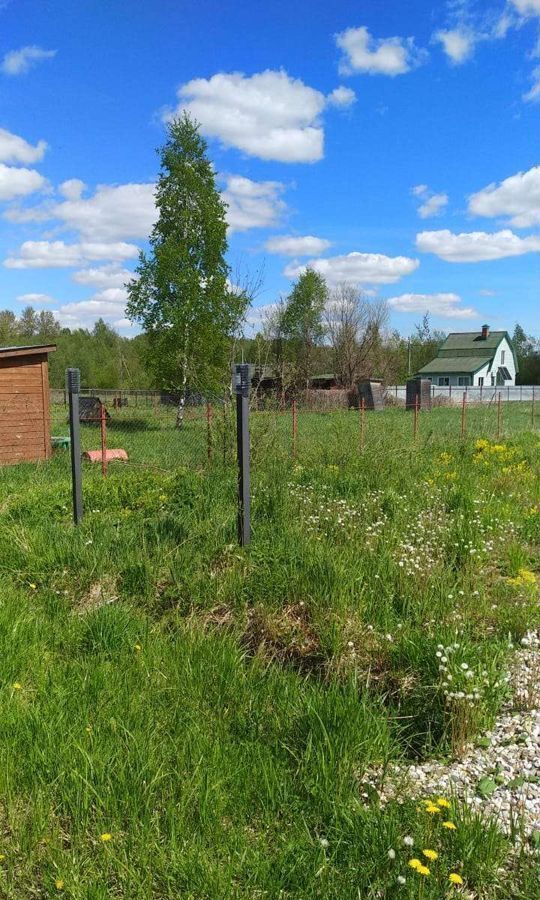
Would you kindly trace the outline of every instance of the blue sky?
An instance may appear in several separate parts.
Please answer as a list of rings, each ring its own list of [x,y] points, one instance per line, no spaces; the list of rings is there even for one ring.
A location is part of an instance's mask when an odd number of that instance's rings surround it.
[[[167,117],[185,108],[201,122],[228,206],[232,271],[263,270],[264,281],[256,303],[262,310],[290,289],[291,282],[307,264],[324,273],[331,287],[345,281],[390,302],[392,324],[406,335],[428,310],[436,327],[465,331],[486,322],[510,330],[518,319],[529,332],[540,333],[540,0],[410,0],[406,3],[366,0],[360,3],[276,0],[272,3],[153,0],[5,0],[0,5],[0,239],[3,307],[20,311],[26,303],[54,311],[65,325],[90,327],[99,315],[127,334],[124,283],[153,222],[153,184]]]

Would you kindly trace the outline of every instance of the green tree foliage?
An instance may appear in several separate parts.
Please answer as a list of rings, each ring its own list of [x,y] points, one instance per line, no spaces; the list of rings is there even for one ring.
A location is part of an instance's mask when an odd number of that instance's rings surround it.
[[[216,389],[227,376],[227,352],[230,338],[246,310],[245,294],[231,290],[228,279],[229,269],[225,259],[227,248],[225,206],[216,187],[214,170],[206,155],[207,147],[195,123],[185,115],[170,122],[167,141],[160,151],[161,168],[156,191],[157,220],[150,237],[150,253],[141,253],[137,271],[138,278],[128,285],[127,317],[141,324],[148,338],[148,366],[156,386],[180,392],[183,399],[187,387],[202,390]]]
[[[514,330],[512,338],[518,361],[519,371],[519,380],[521,384],[536,384],[540,383],[540,340],[526,333],[522,326],[517,323]]]
[[[293,369],[293,381],[300,387],[307,387],[313,372],[314,351],[323,341],[325,330],[323,323],[323,314],[328,297],[328,290],[324,278],[312,269],[307,269],[298,279],[285,302],[280,319],[281,342]]]

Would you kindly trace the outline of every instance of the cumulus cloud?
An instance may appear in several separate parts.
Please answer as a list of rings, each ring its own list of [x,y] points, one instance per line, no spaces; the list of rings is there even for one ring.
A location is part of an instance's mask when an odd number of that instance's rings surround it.
[[[39,306],[49,304],[55,302],[53,298],[49,295],[44,293],[26,293],[17,296],[16,301],[23,305]]]
[[[329,104],[340,107],[346,107],[351,105],[357,100],[355,92],[351,89],[344,86],[340,86],[336,88],[328,95],[327,100]]]
[[[415,46],[413,38],[392,37],[385,39],[376,39],[372,37],[366,26],[355,28],[349,28],[335,36],[336,44],[344,52],[339,67],[340,73],[348,75],[356,73],[379,74],[393,77],[408,72],[423,62],[427,55],[426,51],[420,50]]]
[[[460,65],[469,59],[473,54],[477,37],[473,32],[467,29],[456,28],[449,30],[439,30],[434,36],[434,41],[439,42],[443,47],[445,53],[451,62],[455,65]]]
[[[419,265],[418,260],[401,256],[395,257],[390,257],[380,254],[352,252],[345,255],[311,260],[306,266],[298,263],[292,263],[284,269],[284,274],[291,279],[295,279],[308,267],[320,273],[327,281],[331,287],[343,282],[351,283],[356,285],[394,283],[417,269]]]
[[[416,241],[417,248],[423,252],[435,254],[440,258],[450,262],[472,262],[492,260],[523,255],[530,252],[540,252],[540,236],[533,236],[521,238],[508,229],[494,233],[476,232],[455,234],[447,230],[420,232],[417,236]]]
[[[524,172],[519,172],[507,178],[498,184],[493,183],[469,197],[468,211],[475,215],[487,217],[503,216],[509,218],[510,224],[519,227],[528,227],[540,224],[540,166],[536,166]]]
[[[4,260],[4,266],[13,269],[40,268],[65,268],[81,266],[87,261],[102,260],[122,261],[129,258],[135,258],[138,254],[138,249],[135,245],[123,242],[112,242],[106,243],[86,242],[67,244],[63,241],[27,241],[22,244],[16,256],[11,256]]]
[[[273,237],[266,241],[265,248],[269,253],[287,256],[294,256],[298,257],[307,256],[313,256],[322,253],[331,246],[331,242],[327,240],[310,235],[304,236],[282,235]]]
[[[47,186],[48,182],[42,175],[35,170],[22,167],[12,167],[0,162],[0,201],[7,201],[26,196],[37,191],[42,190]]]
[[[38,141],[37,145],[33,146],[21,137],[5,129],[0,128],[0,162],[4,163],[19,164],[33,164],[42,160],[47,148],[47,143],[43,140]]]
[[[219,73],[208,79],[198,78],[181,85],[177,92],[179,102],[175,110],[166,112],[163,118],[168,119],[185,111],[200,123],[204,134],[218,139],[226,147],[234,147],[248,154],[262,159],[286,162],[316,162],[322,158],[324,134],[320,116],[327,105],[348,106],[355,98],[344,88],[338,88],[326,98],[323,93],[290,76],[284,71],[267,70],[250,76],[240,73]]]
[[[103,266],[86,268],[75,272],[71,277],[73,281],[79,284],[90,286],[98,289],[113,288],[121,288],[134,277],[134,273],[126,269],[113,264]]]
[[[474,308],[461,306],[462,300],[460,296],[454,293],[415,294],[409,293],[389,298],[387,302],[390,307],[398,312],[423,314],[428,313],[447,318],[467,319],[476,318],[478,314]]]
[[[10,76],[16,76],[27,72],[38,63],[44,60],[53,58],[56,54],[57,50],[46,50],[34,45],[28,46],[6,53],[0,66],[3,73]]]
[[[59,203],[53,204],[49,210],[51,218],[59,219],[67,228],[78,231],[83,238],[92,241],[115,241],[121,239],[146,238],[149,234],[156,218],[154,197],[155,185],[151,183],[129,183],[118,185],[100,185],[89,199],[81,197],[84,184],[75,178],[62,184],[64,195],[67,190],[71,197]]]
[[[227,217],[230,232],[238,232],[259,227],[269,227],[277,224],[286,208],[286,203],[280,198],[285,186],[281,182],[265,181],[259,182],[237,175],[230,175],[225,178],[226,186],[222,194],[223,200],[228,204]]]
[[[423,219],[435,216],[440,214],[448,204],[448,195],[445,193],[433,193],[427,185],[421,184],[411,188],[412,195],[423,201],[418,208],[418,214]]]
[[[536,102],[540,101],[540,66],[536,66],[532,71],[531,76],[532,86],[522,97],[523,100],[527,102]]]
[[[129,329],[133,327],[129,320],[125,316],[125,308],[127,301],[127,293],[124,289],[116,288],[110,288],[98,292],[85,300],[69,302],[58,307],[54,312],[55,317],[64,325],[71,328],[91,326],[100,317],[109,324],[122,330]]]
[[[60,184],[59,191],[67,200],[79,200],[86,187],[85,183],[81,180],[76,178],[72,178],[65,181]]]
[[[511,0],[513,5],[522,16],[527,17],[540,16],[540,0]]]

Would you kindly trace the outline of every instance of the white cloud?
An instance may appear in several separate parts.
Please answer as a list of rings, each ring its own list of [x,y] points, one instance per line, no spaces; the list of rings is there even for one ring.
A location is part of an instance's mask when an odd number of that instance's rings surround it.
[[[524,16],[540,16],[540,0],[511,0],[514,6],[519,13]]]
[[[239,175],[231,175],[226,177],[226,187],[222,194],[223,200],[228,204],[227,217],[230,232],[246,230],[257,227],[268,227],[277,224],[287,205],[279,198],[285,187],[281,182],[269,181],[257,182]]]
[[[165,114],[166,120],[185,111],[199,122],[205,134],[219,139],[224,146],[236,148],[261,159],[285,162],[314,162],[322,159],[324,135],[320,117],[328,102],[324,94],[304,84],[301,80],[292,78],[284,71],[267,70],[249,77],[241,73],[219,73],[208,79],[195,79],[180,86],[177,92],[179,102],[176,109]]]
[[[1,64],[2,73],[12,76],[23,74],[27,72],[40,61],[53,58],[56,54],[57,50],[45,50],[36,46],[25,46],[23,48],[6,53]]]
[[[342,86],[336,88],[328,95],[327,100],[329,104],[339,107],[346,107],[352,105],[357,100],[355,92],[352,89]]]
[[[66,187],[72,198],[50,206],[50,217],[60,219],[66,227],[78,231],[83,238],[92,241],[114,241],[123,239],[144,238],[148,237],[156,217],[154,197],[155,185],[151,183],[129,183],[118,185],[99,185],[93,195],[86,200],[80,196],[83,183],[74,178],[62,185],[65,194]]]
[[[511,231],[507,229],[494,233],[478,232],[454,234],[448,230],[422,232],[417,235],[416,244],[420,251],[435,254],[440,258],[450,262],[472,262],[492,260],[522,255],[531,252],[540,252],[540,236],[535,236],[520,238]]]
[[[522,97],[523,100],[527,102],[536,102],[540,101],[540,66],[536,66],[532,71],[531,76],[532,86]]]
[[[477,37],[473,32],[467,29],[457,28],[455,29],[438,31],[434,36],[434,40],[442,44],[445,53],[452,63],[456,65],[462,64],[470,58],[473,54]]]
[[[61,183],[59,189],[60,193],[68,200],[79,200],[86,187],[85,183],[81,180],[76,178],[72,178]]]
[[[313,256],[322,253],[331,246],[331,241],[313,236],[303,236],[283,235],[270,238],[265,244],[265,248],[269,253],[290,256]]]
[[[492,183],[469,198],[468,210],[473,214],[486,217],[507,216],[511,224],[517,227],[529,227],[540,223],[540,166],[536,166],[525,172],[519,172],[505,179],[499,184]]]
[[[72,302],[61,305],[54,313],[61,323],[69,327],[87,327],[92,325],[97,319],[102,318],[107,322],[115,327],[124,328],[131,327],[125,316],[125,308],[127,300],[127,293],[124,289],[116,288],[110,288],[99,292],[85,300]]]
[[[124,268],[123,269],[113,264],[99,267],[92,267],[83,269],[76,272],[71,276],[72,280],[79,284],[90,286],[100,289],[111,288],[121,288],[134,277],[134,273]]]
[[[413,38],[392,37],[385,39],[376,39],[372,37],[366,26],[355,28],[350,28],[336,35],[335,39],[338,47],[344,52],[339,68],[341,74],[365,73],[372,74],[381,74],[393,77],[407,72],[423,62],[427,55],[426,51],[422,51],[415,47]]]
[[[92,242],[86,242],[67,244],[63,241],[26,241],[20,247],[17,256],[8,257],[4,262],[5,267],[15,269],[38,268],[64,268],[82,266],[86,261],[101,260],[111,260],[120,261],[138,256],[138,248],[132,244],[121,242],[100,243]]]
[[[6,163],[25,164],[32,164],[42,160],[48,145],[44,140],[40,140],[35,147],[21,137],[8,131],[0,127],[0,162]]]
[[[418,209],[418,213],[421,218],[424,219],[435,216],[441,213],[448,203],[448,196],[444,193],[438,193],[440,194],[435,194],[428,198]]]
[[[401,256],[395,257],[390,257],[380,254],[353,252],[345,255],[311,260],[306,266],[294,262],[285,268],[284,274],[291,279],[296,279],[308,266],[321,274],[331,286],[346,282],[358,285],[365,284],[374,284],[395,283],[405,276],[415,271],[419,265],[418,260]]]
[[[482,289],[478,291],[481,296],[491,297],[496,296],[496,292],[492,290],[488,289]]]
[[[470,307],[461,307],[462,300],[460,296],[454,293],[415,294],[409,293],[387,299],[388,305],[397,312],[424,314],[429,313],[447,318],[469,319],[478,317],[477,311]]]
[[[53,298],[50,295],[42,293],[26,293],[16,297],[16,301],[23,305],[39,306],[55,302]]]
[[[0,162],[0,200],[3,201],[11,200],[17,197],[27,196],[46,187],[48,183],[46,179],[39,173],[35,170],[22,167],[12,167]]]
[[[412,195],[423,201],[418,208],[418,214],[423,219],[435,216],[441,213],[448,203],[448,195],[444,193],[434,193],[430,191],[428,186],[424,184],[419,184],[411,189]]]

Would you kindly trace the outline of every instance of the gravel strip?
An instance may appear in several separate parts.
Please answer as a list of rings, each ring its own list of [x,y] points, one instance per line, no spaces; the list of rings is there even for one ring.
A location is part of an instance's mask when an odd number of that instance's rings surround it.
[[[372,772],[363,782],[378,791],[382,805],[393,799],[403,803],[404,797],[425,798],[435,794],[455,796],[489,817],[494,818],[505,833],[510,834],[518,841],[540,831],[540,639],[538,633],[530,633],[523,639],[521,649],[516,652],[510,671],[512,698],[493,728],[460,759],[446,764],[430,761],[417,765],[391,765],[386,771],[384,784],[380,785],[381,772]],[[478,746],[488,741],[489,746]]]

